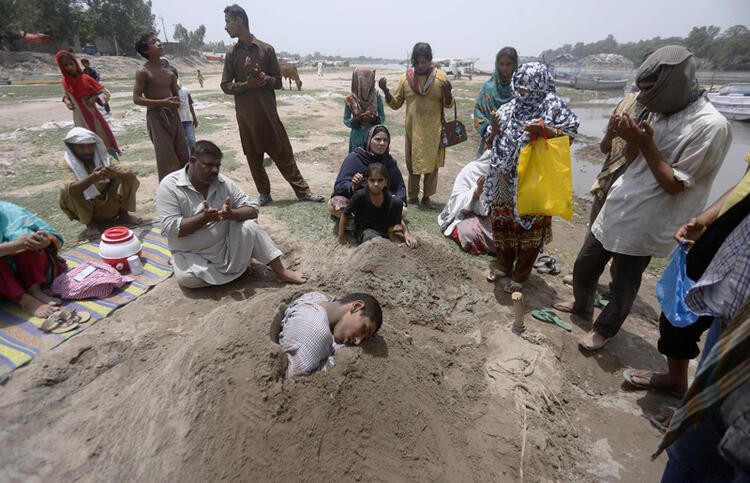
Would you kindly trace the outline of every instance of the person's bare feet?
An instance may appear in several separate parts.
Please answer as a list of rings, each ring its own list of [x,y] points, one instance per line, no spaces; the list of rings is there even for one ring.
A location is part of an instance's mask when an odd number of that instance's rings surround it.
[[[569,313],[577,316],[589,322],[593,321],[593,313],[580,313],[574,310],[574,301],[567,300],[569,301],[558,301],[553,304],[553,308],[562,312]]]
[[[101,234],[101,230],[98,225],[92,223],[92,224],[87,225],[85,230],[84,233],[84,237],[89,239],[94,238],[98,238]]]
[[[132,215],[126,211],[120,213],[118,217],[119,222],[126,225],[130,226],[134,226],[139,225],[144,223],[144,220],[142,218]]]
[[[36,299],[46,304],[53,306],[59,306],[61,303],[61,299],[54,297],[49,296],[43,292],[38,284],[36,284],[28,288],[29,294]]]
[[[29,294],[25,293],[18,304],[36,317],[45,318],[61,309],[59,306],[55,306],[42,302]]]
[[[579,338],[578,343],[580,347],[586,350],[591,351],[595,351],[600,349],[606,345],[609,339],[600,334],[593,330]]]
[[[277,280],[283,283],[299,284],[303,284],[307,282],[308,277],[303,273],[285,268],[276,275]]]

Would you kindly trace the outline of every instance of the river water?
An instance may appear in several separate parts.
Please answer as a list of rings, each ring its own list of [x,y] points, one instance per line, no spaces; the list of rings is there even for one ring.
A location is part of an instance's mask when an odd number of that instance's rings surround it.
[[[750,123],[746,122],[730,121],[732,129],[733,139],[726,157],[714,181],[709,198],[709,203],[713,202],[742,178],[748,166],[744,159],[745,154],[750,152]],[[603,105],[590,107],[574,107],[573,109],[580,119],[579,133],[599,140],[604,133],[608,119],[615,105]],[[589,161],[591,155],[577,156],[575,145],[573,149],[572,162],[574,193],[579,196],[586,196],[595,176],[599,173],[604,156],[593,163]]]

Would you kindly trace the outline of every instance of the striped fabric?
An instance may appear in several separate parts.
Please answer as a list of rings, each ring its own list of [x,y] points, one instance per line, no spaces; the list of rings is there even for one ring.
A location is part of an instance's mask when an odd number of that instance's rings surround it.
[[[750,300],[746,302],[706,356],[703,363],[680,405],[675,411],[668,430],[652,459],[654,459],[675,441],[685,430],[701,421],[712,409],[717,408],[727,396],[750,379]]]
[[[39,329],[44,319],[31,316],[14,304],[0,302],[0,383],[5,380],[14,369],[28,362],[38,353],[53,348],[107,315],[117,308],[134,300],[154,286],[171,276],[172,270],[169,261],[171,254],[158,226],[152,225],[132,230],[141,241],[143,247],[142,258],[144,273],[135,277],[135,281],[115,290],[106,298],[75,301],[64,301],[63,306],[92,313],[91,321],[70,332],[63,334],[44,333]],[[98,241],[79,246],[61,254],[67,261],[70,269],[86,261],[99,262]]]

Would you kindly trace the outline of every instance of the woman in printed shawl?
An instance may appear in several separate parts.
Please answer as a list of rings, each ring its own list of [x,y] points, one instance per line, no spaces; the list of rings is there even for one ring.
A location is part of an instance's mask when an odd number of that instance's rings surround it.
[[[512,47],[503,47],[496,56],[495,70],[491,78],[484,83],[476,101],[473,115],[475,129],[482,138],[477,153],[478,158],[487,148],[487,131],[493,115],[498,108],[512,99],[513,91],[511,84],[512,76],[518,64],[518,55],[516,49]]]
[[[60,309],[60,300],[46,295],[41,289],[67,268],[64,261],[56,255],[64,242],[61,235],[42,219],[22,207],[8,202],[0,201],[0,300],[7,300],[17,304],[36,316],[45,318]]]
[[[554,81],[546,67],[539,62],[520,65],[513,76],[514,99],[499,108],[493,117],[491,138],[492,150],[489,170],[482,195],[490,205],[493,233],[497,256],[497,267],[490,270],[487,279],[493,282],[499,278],[510,276],[512,281],[504,288],[507,293],[520,290],[530,274],[537,255],[543,244],[551,241],[551,216],[520,216],[516,205],[517,189],[518,162],[521,149],[529,143],[531,134],[544,135],[548,138],[564,135],[572,136],[576,134],[579,123],[578,118],[555,92]],[[544,121],[542,127],[538,120]]]
[[[405,141],[405,161],[409,173],[408,182],[408,204],[417,204],[420,188],[420,180],[424,174],[422,204],[428,208],[433,208],[431,197],[437,191],[438,169],[444,165],[445,155],[445,148],[440,146],[440,140],[442,129],[442,113],[443,107],[449,108],[453,106],[452,86],[446,74],[432,63],[432,51],[429,44],[420,42],[413,47],[411,58],[412,66],[400,77],[398,86],[393,94],[388,90],[386,77],[379,79],[379,85],[385,96],[385,100],[392,109],[397,110],[406,102]]]
[[[396,161],[391,155],[389,150],[390,140],[390,134],[387,128],[381,124],[370,128],[362,145],[351,152],[343,162],[335,182],[329,205],[329,210],[332,215],[338,218],[342,209],[346,207],[354,191],[364,186],[363,176],[368,165],[374,162],[382,163],[388,171],[389,190],[392,195],[398,197],[406,207],[406,190],[403,178]],[[382,145],[383,137],[385,141],[385,146]]]
[[[120,151],[110,127],[96,106],[97,96],[108,93],[103,85],[88,75],[84,74],[73,54],[62,49],[56,56],[58,65],[63,76],[62,81],[64,92],[63,101],[69,110],[73,111],[74,121],[75,126],[85,128],[97,134],[103,141],[109,153],[118,160]]]
[[[383,102],[375,87],[375,69],[361,66],[354,69],[352,77],[351,92],[345,99],[345,108],[343,121],[346,126],[351,128],[349,144],[349,153],[363,145],[366,135],[372,126],[385,123],[385,118]]]

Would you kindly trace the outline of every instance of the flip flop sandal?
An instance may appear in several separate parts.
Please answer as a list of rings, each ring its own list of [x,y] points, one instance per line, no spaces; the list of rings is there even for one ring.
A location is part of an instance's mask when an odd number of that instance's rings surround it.
[[[547,265],[549,269],[548,274],[551,275],[557,275],[562,272],[559,266],[556,262],[552,262]]]
[[[628,368],[623,373],[623,377],[626,382],[634,388],[642,390],[655,390],[663,392],[670,395],[674,397],[681,398],[685,395],[683,394],[685,393],[676,391],[660,386],[656,385],[652,383],[647,384],[641,383],[636,382],[633,378],[637,370],[632,368]]]
[[[542,309],[538,310],[533,310],[531,313],[532,317],[543,322],[552,323],[560,327],[569,332],[573,331],[572,330],[572,325],[569,323],[561,319],[553,312],[547,309]]]
[[[523,285],[524,284],[512,281],[506,285],[503,289],[504,292],[510,294],[521,291],[523,287]]]
[[[41,325],[40,329],[45,332],[49,332],[55,327],[56,327],[67,320],[68,314],[64,313],[65,308],[64,310],[54,312],[47,317]]]
[[[608,305],[609,301],[601,296],[601,295],[597,294],[595,297],[594,302],[594,306],[598,308],[604,308]]]
[[[486,280],[491,283],[495,283],[499,279],[507,277],[508,275],[507,273],[500,270],[496,268],[491,268],[488,273],[486,277]]]
[[[676,408],[669,405],[665,410],[658,414],[654,415],[649,415],[647,418],[652,425],[662,433],[666,433],[668,429],[671,422],[672,417]]]
[[[539,257],[534,265],[535,269],[546,265],[549,263],[555,263],[556,259],[554,257],[547,255],[543,255]]]
[[[595,345],[591,345],[585,344],[583,343],[579,340],[578,344],[580,348],[586,351],[592,352],[597,351],[601,349],[606,345],[607,345],[611,338],[606,338],[602,343]]]
[[[50,332],[57,334],[65,333],[78,328],[80,324],[87,322],[91,319],[91,313],[84,311],[80,311],[80,312],[73,310],[66,320],[62,321],[57,327],[53,327]]]

